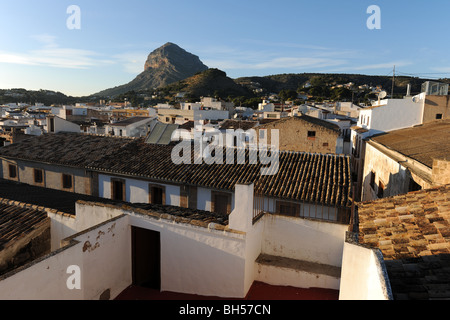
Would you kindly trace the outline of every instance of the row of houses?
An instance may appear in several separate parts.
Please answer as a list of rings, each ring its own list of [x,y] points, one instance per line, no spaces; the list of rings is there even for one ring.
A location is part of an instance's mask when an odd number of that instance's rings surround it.
[[[0,191],[2,198],[2,231],[2,258],[10,268],[0,276],[1,299],[113,299],[131,285],[152,287],[158,290],[231,298],[244,298],[255,281],[287,286],[324,288],[339,291],[339,299],[416,299],[449,297],[448,282],[448,215],[450,188],[448,182],[419,191],[358,203],[352,203],[352,183],[349,156],[290,152],[280,152],[280,170],[276,176],[260,176],[261,165],[175,165],[168,159],[171,146],[147,144],[141,139],[60,133],[30,139],[1,149],[3,176]],[[68,267],[79,266],[83,279],[79,289],[67,288]],[[444,178],[449,171],[447,166],[438,177]],[[31,260],[21,260],[25,251]],[[38,181],[25,180],[34,174]]]
[[[312,286],[338,289],[340,257],[344,232],[351,215],[351,170],[349,156],[285,151],[279,151],[279,171],[273,175],[261,176],[262,163],[253,164],[249,162],[248,150],[232,149],[235,153],[246,152],[246,164],[175,164],[171,159],[173,144],[166,145],[146,143],[145,139],[68,133],[58,133],[33,137],[1,149],[3,184],[14,184],[6,190],[26,186],[50,191],[43,197],[50,197],[43,206],[27,204],[29,197],[5,200],[5,204],[48,213],[50,227],[47,251],[30,263],[18,266],[1,277],[2,298],[57,298],[98,299],[107,291],[112,299],[131,284],[142,285],[146,283],[159,290],[227,297],[245,297],[254,280],[283,284],[286,276],[301,285],[295,275],[300,271],[297,267],[283,274],[283,268],[267,261],[282,261],[287,258],[297,261],[305,260],[314,265],[326,265],[326,272],[312,276],[305,272]],[[65,273],[47,273],[36,278],[31,287],[55,277],[45,291],[21,290],[16,284],[49,268],[59,270],[71,265],[81,266],[86,273],[81,290],[68,290],[61,278]],[[301,230],[324,232],[323,228],[331,231],[318,246],[320,250],[296,250],[300,244],[294,236]],[[58,208],[52,209],[52,197],[59,197],[60,192],[91,198],[77,200],[74,211]],[[5,245],[19,251],[23,248],[17,244],[18,239],[14,237]],[[4,193],[4,197],[15,198],[20,192]],[[102,267],[104,263],[114,266],[114,270],[107,270]],[[20,228],[13,223],[9,218],[9,229]],[[102,270],[102,276],[98,277],[97,270]],[[273,277],[273,267],[278,275]],[[146,265],[150,259],[152,266]]]
[[[366,110],[361,110],[358,124],[352,129],[353,135],[368,133],[363,139],[353,139],[353,155],[342,155],[342,129],[326,120],[304,115],[264,122],[229,120],[221,123],[221,130],[254,130],[258,139],[267,138],[271,130],[280,129],[280,151],[269,155],[277,162],[277,170],[269,175],[262,174],[269,165],[265,151],[258,149],[254,163],[247,144],[224,145],[223,153],[208,155],[215,160],[223,158],[223,163],[209,161],[188,139],[190,161],[175,163],[172,158],[179,142],[171,140],[172,132],[178,128],[192,129],[196,126],[157,123],[146,137],[111,136],[61,132],[32,137],[0,149],[1,169],[0,197],[4,198],[0,207],[1,254],[0,298],[8,299],[113,299],[131,285],[146,286],[159,290],[232,298],[245,298],[255,280],[275,285],[336,290],[340,299],[438,299],[450,297],[448,270],[448,221],[450,172],[448,158],[450,124],[443,97],[425,95],[417,117],[411,106],[419,96],[381,102]],[[406,114],[404,128],[392,130],[380,126],[382,117]],[[68,288],[67,281],[74,266],[83,276],[78,288]],[[427,116],[437,108],[442,115]],[[420,119],[408,126],[409,119]],[[363,202],[355,201],[357,196],[362,196]],[[439,99],[435,105],[426,101]],[[225,161],[230,154],[235,161]]]

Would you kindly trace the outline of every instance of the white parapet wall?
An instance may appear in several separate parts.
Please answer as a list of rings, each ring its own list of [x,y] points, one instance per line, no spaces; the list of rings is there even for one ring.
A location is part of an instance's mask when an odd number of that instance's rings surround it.
[[[131,282],[131,239],[127,216],[120,216],[66,239],[63,247],[12,272],[0,277],[0,300],[97,300],[101,297],[113,298],[125,289]]]
[[[392,300],[392,294],[389,281],[381,252],[377,249],[367,248],[356,243],[346,242],[344,248],[341,277],[339,300]]]
[[[296,218],[278,215],[266,215],[264,218],[265,227],[262,248],[262,252],[266,254],[285,257],[305,261],[339,267],[341,266],[343,249],[345,238],[345,234],[348,229],[348,225],[341,224],[323,221]]]
[[[122,214],[123,210],[116,208],[101,206],[93,206],[82,201],[76,202],[76,215],[72,215],[56,211],[51,209],[47,210],[48,215],[51,220],[51,251],[55,251],[61,247],[61,241],[64,239],[91,227],[97,225]]]

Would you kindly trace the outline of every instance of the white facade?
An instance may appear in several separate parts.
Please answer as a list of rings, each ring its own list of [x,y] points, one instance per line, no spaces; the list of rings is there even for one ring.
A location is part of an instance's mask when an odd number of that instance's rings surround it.
[[[180,109],[183,110],[197,110],[201,109],[202,105],[202,104],[198,102],[194,103],[191,103],[183,102],[184,103],[180,103]]]
[[[153,127],[156,123],[156,118],[142,117],[142,120],[137,121],[126,125],[114,124],[105,125],[105,130],[104,128],[106,134],[111,134],[115,136],[132,137],[141,137],[146,135]]]
[[[132,203],[149,203],[149,181],[141,180],[137,179],[125,178],[125,201]],[[166,205],[180,206],[180,187],[175,185],[159,183],[157,184],[166,187]],[[99,196],[103,198],[110,199],[112,198],[111,191],[111,178],[118,178],[115,176],[100,174],[98,179],[99,183]]]
[[[230,119],[230,112],[226,110],[195,110],[194,113],[193,119],[194,121],[205,120],[212,120],[217,121],[221,120]]]
[[[275,105],[273,103],[263,102],[258,105],[258,111],[267,112],[274,112],[275,110]]]
[[[149,187],[150,181],[128,178],[124,178],[125,182],[125,201],[132,203],[149,203]],[[158,183],[157,184],[165,188],[165,193],[166,205],[180,206],[180,186],[164,183]],[[211,189],[198,187],[197,192],[197,210],[211,211]],[[106,199],[112,199],[111,190],[111,179],[118,177],[104,174],[100,174],[98,179],[99,183],[99,196]],[[234,210],[234,194],[232,194],[231,205],[231,210]]]
[[[359,116],[356,129],[351,131],[351,139],[354,157],[353,166],[358,177],[356,189],[356,199],[359,200],[361,198],[363,178],[363,170],[365,154],[365,144],[364,139],[373,135],[418,125],[422,123],[425,103],[425,94],[420,94],[413,97],[406,97],[403,99],[387,99],[377,102],[374,106],[360,110]]]
[[[45,129],[47,133],[69,132],[80,133],[81,129],[79,125],[66,120],[57,116],[48,116],[47,119],[46,127]]]
[[[345,115],[352,118],[358,118],[359,114],[359,112],[362,108],[359,106],[351,102],[336,102],[336,112],[339,114]]]
[[[182,124],[188,121],[219,121],[231,118],[230,117],[230,111],[210,109],[209,110],[203,109],[168,109],[162,108],[164,109],[158,109],[158,120],[163,123]]]
[[[61,107],[54,107],[51,109],[51,113],[63,119],[67,119],[68,116],[87,116],[88,112],[88,107],[82,106],[75,106],[65,105]]]
[[[384,132],[401,129],[417,125],[422,123],[425,100],[425,95],[420,95],[413,97],[406,97],[403,99],[391,99],[381,100],[379,106],[377,103],[375,106],[360,110],[357,126],[370,130],[367,135],[371,135]]]
[[[217,99],[209,97],[204,97],[202,98],[201,99],[201,104],[203,108],[217,110],[225,110],[231,112],[234,107],[234,103],[230,102],[218,101]]]

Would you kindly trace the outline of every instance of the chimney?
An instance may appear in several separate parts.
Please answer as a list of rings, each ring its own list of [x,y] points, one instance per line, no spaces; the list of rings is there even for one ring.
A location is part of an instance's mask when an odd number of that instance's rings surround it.
[[[411,84],[408,84],[407,87],[407,95],[405,96],[410,97],[411,95]]]

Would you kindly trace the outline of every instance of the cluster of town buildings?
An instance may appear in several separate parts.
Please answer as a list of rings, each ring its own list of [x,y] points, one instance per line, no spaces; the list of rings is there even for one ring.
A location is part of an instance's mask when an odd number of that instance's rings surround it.
[[[245,298],[255,280],[273,285],[337,290],[341,299],[450,299],[450,97],[447,84],[426,82],[420,95],[411,96],[407,93],[403,99],[380,99],[369,106],[341,103],[296,106],[263,101],[254,111],[208,97],[194,103],[182,103],[178,106],[160,105],[146,109],[135,109],[124,106],[94,106],[84,105],[55,107],[35,106],[2,106],[2,137],[5,145],[0,148],[0,299],[113,299],[131,285],[152,287],[158,290],[231,298]],[[181,141],[194,147],[183,153],[182,161],[174,162],[174,151]],[[205,149],[195,149],[198,136],[202,146],[215,143],[210,162],[204,156]],[[269,159],[276,162],[276,170],[263,175]],[[265,142],[267,148],[251,148],[254,139]],[[218,143],[216,137],[227,137]]]

